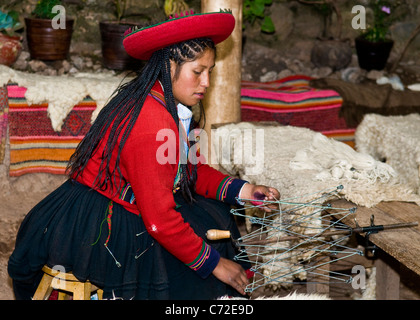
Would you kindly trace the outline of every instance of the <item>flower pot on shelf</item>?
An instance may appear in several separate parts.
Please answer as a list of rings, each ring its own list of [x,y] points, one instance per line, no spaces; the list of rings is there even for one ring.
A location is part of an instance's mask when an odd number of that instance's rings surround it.
[[[124,34],[127,29],[136,25],[136,24],[127,22],[107,21],[102,21],[100,24],[100,28],[102,47],[103,64],[106,68],[116,70],[135,70],[139,69],[142,63],[141,61],[133,58],[127,54],[124,48],[123,43]]]
[[[359,67],[368,71],[373,70],[383,70],[385,67],[387,62],[394,43],[394,40],[388,40],[377,42],[372,42],[365,39],[361,37],[357,37],[355,41],[356,50],[358,58]]]
[[[68,57],[73,29],[74,19],[66,19],[64,29],[57,28],[53,28],[51,19],[25,18],[26,31],[27,35],[28,48],[32,59],[43,60],[63,60]]]
[[[10,66],[15,62],[21,51],[22,47],[22,45],[21,38],[17,36],[9,36],[2,33],[0,33],[0,64],[8,66]]]

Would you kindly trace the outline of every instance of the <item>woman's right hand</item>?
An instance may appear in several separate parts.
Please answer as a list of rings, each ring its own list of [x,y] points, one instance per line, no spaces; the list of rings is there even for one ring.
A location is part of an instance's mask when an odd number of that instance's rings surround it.
[[[213,271],[213,275],[221,281],[237,290],[240,294],[245,295],[245,289],[249,282],[247,275],[244,269],[238,264],[230,260],[221,257],[216,267]]]

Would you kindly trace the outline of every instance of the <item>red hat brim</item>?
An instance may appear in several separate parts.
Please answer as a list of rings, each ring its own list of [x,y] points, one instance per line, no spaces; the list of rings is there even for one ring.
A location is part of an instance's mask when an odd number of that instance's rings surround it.
[[[146,27],[133,31],[125,36],[123,43],[125,49],[128,54],[133,57],[140,60],[148,60],[154,52],[170,45],[192,39],[206,37],[211,38],[215,44],[219,43],[227,39],[232,32],[235,26],[235,18],[230,12],[213,12],[212,13],[192,14],[183,16],[165,21],[161,23]]]

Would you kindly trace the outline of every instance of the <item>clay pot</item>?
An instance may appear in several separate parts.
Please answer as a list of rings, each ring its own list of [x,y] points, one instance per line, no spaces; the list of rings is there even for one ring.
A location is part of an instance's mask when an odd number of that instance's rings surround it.
[[[1,33],[0,34],[0,64],[8,66],[11,66],[16,60],[20,53],[22,49],[22,43],[20,37],[16,36],[17,37],[8,36]]]
[[[130,27],[134,26],[137,24],[127,22],[123,23],[119,23],[115,21],[104,21],[100,23],[100,27],[102,46],[103,65],[107,68],[117,70],[138,70],[142,64],[141,61],[133,58],[127,54],[123,46],[123,40],[125,31]]]
[[[355,41],[356,50],[358,58],[359,67],[368,71],[375,70],[383,70],[385,67],[387,62],[394,43],[393,39],[381,42],[371,42],[361,37],[357,37]]]
[[[32,59],[43,60],[62,60],[67,59],[70,47],[74,20],[72,19],[66,19],[65,28],[63,29],[57,28],[53,28],[52,24],[52,20],[47,19],[25,18],[27,38],[29,51]]]

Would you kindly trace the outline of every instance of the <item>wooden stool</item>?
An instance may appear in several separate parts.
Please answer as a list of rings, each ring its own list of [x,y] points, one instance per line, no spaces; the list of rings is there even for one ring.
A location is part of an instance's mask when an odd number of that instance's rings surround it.
[[[33,297],[33,300],[46,300],[51,294],[54,289],[58,290],[58,300],[64,300],[69,293],[73,293],[73,300],[91,300],[92,292],[97,291],[98,299],[102,300],[103,291],[90,283],[89,281],[84,282],[80,282],[71,272],[67,273],[52,269],[46,266],[44,266],[42,270],[44,274],[38,287]]]

